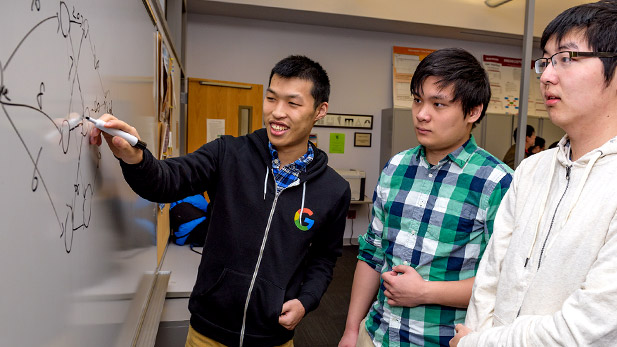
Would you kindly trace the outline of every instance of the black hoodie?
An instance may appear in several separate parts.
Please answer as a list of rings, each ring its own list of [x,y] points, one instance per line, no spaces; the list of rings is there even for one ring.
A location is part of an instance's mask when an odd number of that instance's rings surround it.
[[[280,326],[278,320],[284,302],[296,298],[302,303],[307,313],[316,308],[332,277],[333,268],[342,251],[342,240],[350,197],[349,184],[327,165],[327,154],[314,146],[314,159],[300,175],[299,183],[287,187],[277,196],[266,129],[260,129],[246,136],[238,137],[225,136],[204,145],[196,151],[186,156],[157,161],[148,150],[144,151],[144,161],[135,165],[121,164],[125,179],[136,193],[148,200],[158,202],[171,202],[206,191],[211,199],[208,209],[208,230],[196,281],[189,303],[191,314],[191,326],[200,333],[228,346],[277,346],[293,338],[293,333]]]

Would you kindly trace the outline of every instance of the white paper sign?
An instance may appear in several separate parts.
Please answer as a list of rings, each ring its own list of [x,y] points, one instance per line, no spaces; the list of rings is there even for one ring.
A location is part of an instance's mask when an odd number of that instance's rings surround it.
[[[207,142],[209,142],[223,135],[225,135],[225,119],[217,119],[207,118]]]

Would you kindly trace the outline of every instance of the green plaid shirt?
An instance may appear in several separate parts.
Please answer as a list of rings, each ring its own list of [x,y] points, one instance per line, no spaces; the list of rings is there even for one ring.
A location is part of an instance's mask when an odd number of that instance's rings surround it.
[[[366,234],[359,237],[359,258],[380,273],[391,271],[393,267],[402,264],[411,266],[427,281],[451,281],[467,279],[475,276],[479,262],[491,234],[496,211],[512,180],[512,170],[485,150],[478,147],[473,137],[434,166],[427,163],[423,146],[407,150],[394,156],[382,171],[373,198],[373,218]],[[446,346],[455,333],[453,325],[464,322],[466,310],[437,305],[423,305],[412,308],[388,305],[382,280],[376,299],[368,313],[366,327],[376,346]]]

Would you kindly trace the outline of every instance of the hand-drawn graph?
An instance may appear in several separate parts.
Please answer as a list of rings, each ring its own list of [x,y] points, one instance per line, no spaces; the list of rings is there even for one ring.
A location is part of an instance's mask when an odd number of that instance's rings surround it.
[[[100,72],[100,62],[97,58],[96,49],[90,30],[88,19],[83,16],[75,6],[70,6],[64,1],[43,3],[39,0],[33,0],[29,6],[33,18],[41,18],[21,38],[6,57],[0,56],[0,103],[4,117],[21,147],[9,149],[16,155],[24,151],[31,166],[31,179],[29,188],[33,194],[40,194],[48,201],[58,225],[59,235],[68,254],[71,250],[76,232],[88,228],[92,212],[92,201],[99,177],[100,151],[89,146],[87,137],[90,127],[83,117],[112,112],[112,102],[109,90],[104,87]],[[55,14],[51,16],[40,16],[42,6],[55,6]],[[97,82],[94,86],[81,84],[83,74],[89,74],[88,80]],[[71,195],[55,191],[64,189],[71,190]],[[8,35],[0,33],[5,43]],[[61,156],[67,156],[70,160],[62,160]],[[54,160],[44,160],[50,156]],[[27,2],[23,2],[23,6],[28,6]],[[42,40],[48,44],[41,45]]]
[[[0,181],[0,254],[2,283],[0,293],[0,346],[114,346],[128,317],[129,300],[135,296],[142,274],[156,268],[155,224],[157,215],[156,206],[133,193],[123,179],[120,167],[107,146],[98,147],[89,144],[90,123],[84,120],[85,115],[97,118],[108,111],[138,128],[144,142],[155,143],[156,101],[155,28],[146,3],[140,0],[21,0],[2,2],[0,15]]]

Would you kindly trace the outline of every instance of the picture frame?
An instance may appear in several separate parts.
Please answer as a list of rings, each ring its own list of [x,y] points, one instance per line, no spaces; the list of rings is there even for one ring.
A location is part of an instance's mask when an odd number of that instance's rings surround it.
[[[314,124],[314,126],[319,127],[347,128],[364,129],[373,129],[373,116],[371,115],[345,114],[335,113],[329,113],[321,119]]]
[[[372,133],[364,132],[354,132],[354,147],[371,147],[372,143]]]

